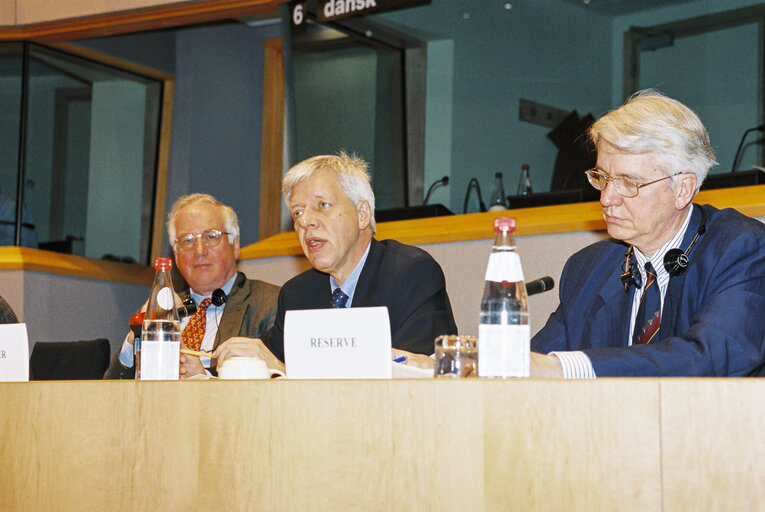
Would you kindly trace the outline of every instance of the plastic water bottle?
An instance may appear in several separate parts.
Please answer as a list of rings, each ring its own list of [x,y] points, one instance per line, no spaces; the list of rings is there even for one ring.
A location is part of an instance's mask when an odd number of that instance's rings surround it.
[[[495,173],[495,179],[491,197],[491,203],[488,211],[499,211],[508,209],[508,201],[504,189],[502,179],[502,173]]]
[[[530,362],[530,330],[527,293],[520,258],[516,250],[514,235],[516,225],[515,218],[499,217],[494,220],[495,238],[486,271],[485,287],[480,310],[478,336],[478,372],[480,377],[528,377]]]
[[[180,321],[174,298],[173,288],[170,271],[172,267],[172,260],[168,258],[156,258],[154,265],[156,274],[144,318],[140,343],[135,346],[136,354],[136,378],[142,380],[179,380],[179,359],[181,338]]]
[[[533,193],[530,175],[530,168],[528,164],[523,164],[522,167],[521,177],[520,177],[517,190],[517,195],[525,195]]]

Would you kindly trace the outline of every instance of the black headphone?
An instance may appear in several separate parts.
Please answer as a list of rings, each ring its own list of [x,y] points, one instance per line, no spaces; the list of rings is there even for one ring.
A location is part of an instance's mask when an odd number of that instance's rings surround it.
[[[670,249],[664,256],[663,263],[665,270],[672,276],[682,275],[687,269],[689,262],[689,256],[690,252],[700,238],[706,231],[706,227],[707,215],[704,209],[700,207],[702,215],[701,223],[687,249],[684,252],[677,248]],[[633,285],[637,288],[642,288],[642,278],[638,266],[632,262],[633,246],[630,246],[625,253],[626,260],[623,274],[621,274],[621,280],[626,292],[629,290],[629,286]]]
[[[227,295],[221,288],[214,290],[212,294],[211,299],[212,304],[218,307],[224,304],[227,300]]]

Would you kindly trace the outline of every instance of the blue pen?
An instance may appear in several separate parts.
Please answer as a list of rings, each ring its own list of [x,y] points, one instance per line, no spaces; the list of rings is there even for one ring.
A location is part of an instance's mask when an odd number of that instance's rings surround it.
[[[403,356],[393,359],[393,362],[400,363],[404,362],[407,358],[406,356]]]

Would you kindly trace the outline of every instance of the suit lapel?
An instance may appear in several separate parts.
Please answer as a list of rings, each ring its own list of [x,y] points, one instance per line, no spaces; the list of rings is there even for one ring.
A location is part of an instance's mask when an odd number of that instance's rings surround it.
[[[683,275],[670,277],[664,301],[661,320],[659,329],[653,339],[659,340],[665,337],[674,336],[676,332],[676,310],[675,305],[680,304],[683,292],[685,279],[691,270],[690,267],[694,264],[695,247],[689,255],[689,267]],[[701,223],[702,215],[701,210],[702,206],[692,205],[693,210],[691,220],[684,236],[682,243],[682,250],[686,250],[697,232]]]
[[[624,261],[623,256],[621,261],[615,265],[609,264],[610,270],[599,294],[601,301],[600,308],[595,311],[590,331],[593,335],[591,341],[594,346],[613,346],[614,340],[610,340],[604,333],[619,333],[617,342],[626,346],[629,335],[631,304],[633,286],[626,293],[620,278],[623,271]]]
[[[378,279],[377,275],[382,255],[383,248],[379,241],[372,237],[368,255],[359,277],[353,296],[352,307],[362,307],[370,305],[370,294],[372,289],[372,285]]]
[[[218,347],[221,342],[239,334],[239,328],[242,324],[242,320],[245,309],[244,305],[249,295],[249,288],[244,286],[246,279],[243,273],[239,272],[225,304],[224,312],[221,318],[214,344],[214,349]]]

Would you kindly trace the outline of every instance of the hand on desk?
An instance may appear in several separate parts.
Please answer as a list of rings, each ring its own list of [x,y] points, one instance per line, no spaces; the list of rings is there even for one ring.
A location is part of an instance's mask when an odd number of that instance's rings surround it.
[[[260,339],[255,338],[237,337],[233,337],[221,344],[213,353],[213,357],[217,359],[218,368],[228,358],[240,356],[247,357],[254,357],[265,361],[269,368],[279,370],[285,373],[285,367],[283,363],[276,358]]]
[[[546,355],[532,352],[530,364],[530,376],[541,378],[563,378],[562,368],[559,359],[553,355]],[[416,354],[402,350],[396,349],[392,349],[392,358],[407,357],[403,364],[431,370],[434,366],[434,361],[430,357],[420,354]]]
[[[392,359],[395,360],[405,356],[407,358],[400,363],[403,364],[424,369],[434,369],[434,360],[427,356],[422,354],[418,354],[398,349],[392,348]]]
[[[181,379],[187,379],[200,374],[206,374],[205,369],[201,362],[201,358],[185,354],[180,354],[179,361],[179,374]]]
[[[559,359],[554,355],[546,355],[534,352],[531,352],[530,369],[530,377],[547,378],[563,378],[562,366]]]

